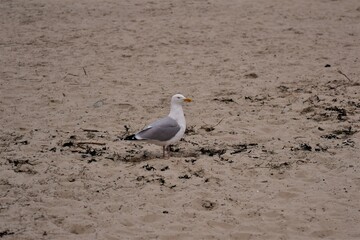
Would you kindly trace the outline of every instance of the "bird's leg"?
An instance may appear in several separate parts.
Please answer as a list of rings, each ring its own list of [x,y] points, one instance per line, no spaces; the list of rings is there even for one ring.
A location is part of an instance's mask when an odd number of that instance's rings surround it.
[[[170,156],[170,146],[163,146],[163,156],[164,160],[165,158],[169,158]],[[166,157],[166,153],[167,151],[167,155]]]
[[[170,147],[172,146],[168,145],[166,149],[167,149],[168,154],[168,158],[170,158],[171,154],[170,153]]]

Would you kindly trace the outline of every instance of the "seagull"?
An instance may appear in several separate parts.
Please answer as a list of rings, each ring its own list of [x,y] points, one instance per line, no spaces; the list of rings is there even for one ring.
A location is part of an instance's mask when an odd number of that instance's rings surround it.
[[[183,111],[182,106],[184,102],[192,102],[193,99],[187,98],[180,94],[175,94],[171,99],[171,106],[169,115],[154,122],[150,124],[142,130],[134,134],[128,136],[124,138],[124,140],[139,141],[144,141],[161,146],[163,146],[163,156],[165,159],[165,155],[166,150],[169,151],[169,146],[176,143],[183,137],[186,127],[186,122]]]

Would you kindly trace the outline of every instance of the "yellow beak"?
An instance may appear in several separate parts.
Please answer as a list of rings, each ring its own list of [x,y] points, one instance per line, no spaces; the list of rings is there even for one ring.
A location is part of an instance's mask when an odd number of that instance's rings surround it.
[[[192,102],[192,99],[188,98],[185,98],[184,101],[187,102]]]

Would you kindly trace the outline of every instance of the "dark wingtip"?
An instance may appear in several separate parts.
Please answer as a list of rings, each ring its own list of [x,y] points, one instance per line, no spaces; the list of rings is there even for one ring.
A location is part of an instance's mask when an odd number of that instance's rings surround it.
[[[124,140],[128,140],[132,141],[133,140],[139,140],[137,139],[136,139],[135,134],[131,135],[130,135],[124,138]]]

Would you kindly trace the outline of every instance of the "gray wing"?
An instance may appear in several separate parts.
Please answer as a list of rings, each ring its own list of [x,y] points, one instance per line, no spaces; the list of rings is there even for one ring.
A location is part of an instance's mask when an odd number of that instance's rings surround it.
[[[173,118],[169,117],[165,117],[156,121],[141,131],[136,134],[136,139],[150,140],[163,141],[167,141],[174,137],[180,129],[179,125]]]

